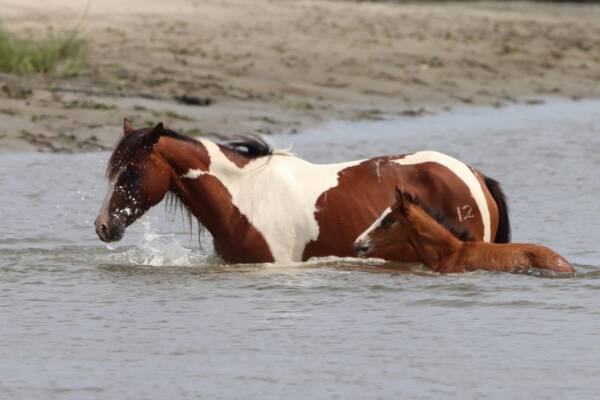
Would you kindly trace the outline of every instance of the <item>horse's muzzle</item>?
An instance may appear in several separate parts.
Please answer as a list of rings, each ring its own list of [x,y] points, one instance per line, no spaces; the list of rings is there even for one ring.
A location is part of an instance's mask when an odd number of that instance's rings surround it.
[[[124,234],[125,229],[125,225],[120,223],[115,223],[108,221],[103,221],[99,216],[95,222],[95,229],[99,239],[105,242],[112,242],[121,240]]]

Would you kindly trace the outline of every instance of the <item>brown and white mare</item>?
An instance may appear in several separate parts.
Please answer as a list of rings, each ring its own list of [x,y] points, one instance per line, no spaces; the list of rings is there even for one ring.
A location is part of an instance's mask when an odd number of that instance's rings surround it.
[[[380,213],[394,202],[393,187],[401,183],[429,203],[448,214],[453,222],[469,232],[477,240],[508,242],[510,235],[508,212],[502,192],[496,182],[456,159],[438,152],[428,151],[333,164],[313,164],[285,151],[274,150],[260,137],[248,137],[224,144],[219,144],[207,139],[194,139],[166,129],[160,124],[153,128],[134,129],[129,121],[124,120],[124,134],[110,158],[107,170],[109,190],[95,223],[96,231],[100,239],[107,242],[120,240],[126,228],[169,193],[176,197],[213,236],[215,250],[226,262],[279,262],[300,261],[319,256],[354,256],[353,244],[357,235],[366,229]],[[400,253],[375,252],[373,256],[400,261],[416,261],[419,257],[408,244]]]
[[[369,229],[359,236],[355,243],[355,249],[359,255],[366,256],[384,249],[388,252],[403,252],[406,245],[412,246],[422,263],[436,272],[449,273],[471,271],[480,269],[498,271],[521,271],[537,268],[568,273],[575,272],[572,266],[561,256],[549,248],[537,245],[510,243],[499,244],[474,241],[469,232],[453,225],[444,214],[432,208],[407,191],[396,188],[396,202],[389,211],[384,212]]]

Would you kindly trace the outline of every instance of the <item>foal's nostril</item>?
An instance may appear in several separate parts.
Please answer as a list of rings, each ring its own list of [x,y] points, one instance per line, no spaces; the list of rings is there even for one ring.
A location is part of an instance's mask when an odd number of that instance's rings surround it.
[[[100,229],[102,233],[106,234],[108,229],[107,225],[106,224],[102,224],[99,226],[99,230]]]
[[[367,243],[358,243],[354,245],[354,250],[357,254],[362,255],[366,253],[370,250],[370,245]]]

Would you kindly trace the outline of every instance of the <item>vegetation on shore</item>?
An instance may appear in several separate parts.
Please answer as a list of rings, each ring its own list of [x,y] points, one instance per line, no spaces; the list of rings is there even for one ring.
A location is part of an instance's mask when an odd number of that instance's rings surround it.
[[[77,76],[82,72],[85,56],[85,42],[75,34],[63,35],[41,39],[27,39],[16,35],[0,27],[0,72],[4,72],[16,74],[26,74],[39,73],[43,74],[54,73],[64,76]]]

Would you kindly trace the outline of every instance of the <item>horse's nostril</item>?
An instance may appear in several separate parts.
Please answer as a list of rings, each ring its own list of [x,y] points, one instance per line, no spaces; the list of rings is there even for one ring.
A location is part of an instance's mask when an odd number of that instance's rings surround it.
[[[101,224],[99,228],[103,233],[106,233],[108,229],[107,225],[105,224]]]

